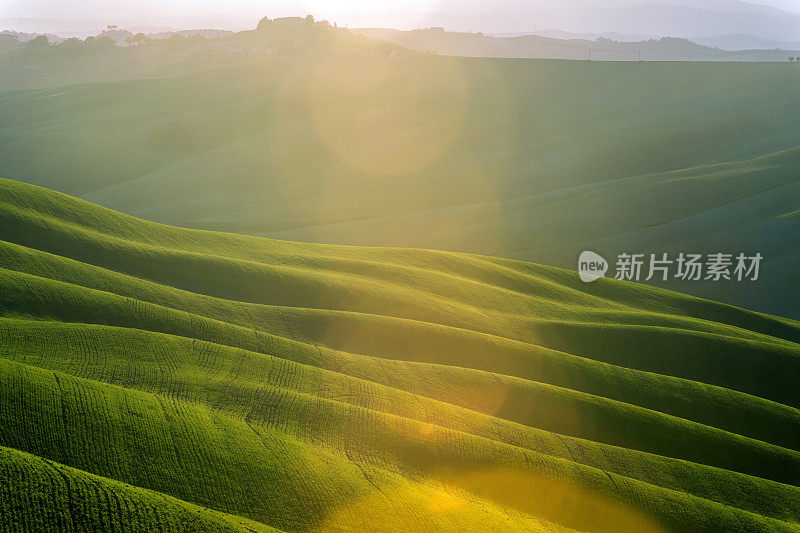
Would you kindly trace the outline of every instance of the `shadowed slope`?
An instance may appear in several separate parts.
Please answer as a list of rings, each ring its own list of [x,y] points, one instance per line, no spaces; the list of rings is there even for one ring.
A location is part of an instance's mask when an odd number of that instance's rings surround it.
[[[187,227],[247,233],[288,240],[367,246],[405,246],[486,254],[574,269],[580,251],[593,249],[611,261],[620,252],[653,253],[761,253],[765,258],[760,282],[667,282],[669,288],[797,319],[796,248],[785,236],[798,233],[798,115],[790,112],[800,88],[797,71],[784,64],[602,63],[419,57],[336,56],[273,58],[262,60],[149,78],[0,93],[0,175],[49,187],[143,218]]]
[[[0,494],[0,517],[4,530],[55,531],[69,532],[92,531],[134,531],[148,532],[156,530],[166,532],[191,531],[224,532],[274,532],[278,530],[246,519],[226,515],[177,500],[170,497],[70,468],[52,461],[0,446],[0,474],[3,484]]]

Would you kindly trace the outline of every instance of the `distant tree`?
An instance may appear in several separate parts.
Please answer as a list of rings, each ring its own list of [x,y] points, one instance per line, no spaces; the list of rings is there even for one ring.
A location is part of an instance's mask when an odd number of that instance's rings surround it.
[[[795,61],[795,57],[794,56],[790,56],[789,58],[789,62],[793,62]]]
[[[58,45],[59,49],[66,51],[77,52],[82,48],[83,42],[79,38],[73,37],[65,40]]]
[[[95,40],[95,45],[99,47],[106,48],[110,48],[116,46],[115,40],[105,35],[100,35]]]
[[[49,50],[51,46],[48,38],[44,35],[39,35],[25,43],[25,52],[31,52],[36,53],[44,51]]]
[[[134,46],[147,44],[151,41],[145,34],[141,32],[126,38],[126,43],[130,46]]]
[[[180,33],[175,33],[165,41],[168,45],[173,46],[181,46],[187,43],[187,38]]]
[[[310,14],[306,16],[305,20],[306,24],[311,25],[313,25],[315,21],[314,16]]]
[[[118,26],[116,25],[108,25],[107,27],[107,31],[116,31],[118,28]]]
[[[270,25],[272,21],[267,17],[263,17],[259,22],[257,26],[257,30],[264,30]]]
[[[16,56],[19,52],[20,44],[16,36],[5,34],[0,34],[0,59],[4,59]]]

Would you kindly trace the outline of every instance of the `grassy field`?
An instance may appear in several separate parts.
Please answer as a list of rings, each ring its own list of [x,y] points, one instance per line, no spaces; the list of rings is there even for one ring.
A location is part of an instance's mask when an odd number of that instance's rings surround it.
[[[416,249],[350,247],[299,243],[172,227],[136,219],[63,194],[19,182],[0,179],[0,511],[0,530],[270,531],[401,531],[788,532],[800,529],[800,323],[650,287],[607,280],[585,286],[574,272],[507,259]]]
[[[800,89],[798,69],[789,64],[629,63],[473,59],[406,55],[391,58],[375,44],[374,52],[341,46],[340,53],[285,55],[205,60],[165,46],[107,50],[84,58],[41,58],[0,62],[5,84],[25,82],[29,88],[0,91],[0,176],[44,185],[132,215],[163,223],[301,241],[366,246],[406,246],[485,254],[574,269],[580,252],[589,248],[612,260],[619,253],[759,252],[765,257],[761,279],[755,283],[667,281],[667,288],[798,319],[796,266],[800,258],[794,236],[800,232],[797,134],[800,115],[791,112]],[[85,82],[42,89],[42,73],[53,73],[47,79]]]

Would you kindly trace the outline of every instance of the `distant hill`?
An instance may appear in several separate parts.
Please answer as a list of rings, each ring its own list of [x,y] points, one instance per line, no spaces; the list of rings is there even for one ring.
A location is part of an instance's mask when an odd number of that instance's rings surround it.
[[[777,41],[758,37],[748,34],[736,34],[734,35],[692,36],[689,40],[706,47],[730,51],[753,50],[800,50],[800,42]],[[537,30],[539,31],[507,34],[493,34],[489,36],[503,38],[536,35],[556,39],[573,40],[573,39],[594,41],[601,39],[623,42],[641,42],[657,40],[665,36],[625,34],[615,32],[599,33],[575,33],[558,30]]]
[[[790,41],[800,33],[800,14],[744,2],[698,2],[694,0],[679,2],[673,0],[669,2],[638,2],[634,5],[604,8],[590,8],[574,14],[571,21],[567,11],[554,12],[547,20],[547,26],[560,28],[572,31],[616,31],[622,33],[639,33],[659,35],[671,35],[688,38],[697,35],[717,35],[747,33],[770,39]]]
[[[766,39],[781,41],[794,41],[800,33],[800,13],[782,10],[763,5],[735,0],[616,0],[612,2],[601,2],[590,0],[544,0],[533,2],[522,0],[496,0],[488,10],[485,2],[465,0],[442,0],[437,2],[423,14],[409,15],[404,18],[402,14],[392,15],[393,27],[416,27],[422,19],[425,25],[439,26],[458,31],[481,31],[494,34],[532,32],[537,28],[555,28],[573,33],[598,34],[613,32],[624,34],[671,36],[687,38],[700,35],[750,34]],[[381,25],[379,16],[375,16],[351,25],[366,27]]]
[[[445,31],[441,28],[430,28],[422,30],[404,31],[389,29],[366,28],[353,31],[367,36],[391,42],[419,51],[431,51],[445,55],[473,57],[524,58],[547,58],[579,60],[614,61],[761,61],[784,62],[800,53],[788,50],[768,50],[750,49],[741,53],[708,46],[683,38],[665,37],[643,41],[615,40],[601,36],[588,36],[592,39],[572,38],[565,32],[542,32],[555,36],[562,36],[567,38],[548,37],[540,34],[531,34],[503,37],[488,36],[481,33],[462,33]]]
[[[638,42],[657,39],[661,36],[634,34],[621,34],[616,32],[596,33],[576,33],[552,29],[545,29],[543,30],[504,34],[490,34],[490,36],[502,38],[511,37],[518,37],[536,35],[547,38],[568,40],[572,39],[589,40],[596,40],[600,38],[624,42]]]
[[[696,37],[691,40],[704,45],[732,51],[743,50],[768,50],[772,49],[791,50],[800,50],[800,42],[787,42],[770,40],[757,37],[747,34],[739,34],[735,35],[722,35],[706,37]]]
[[[800,519],[800,392],[795,385],[800,368],[800,324],[645,286],[608,280],[583,285],[574,272],[504,259],[424,250],[324,246],[175,228],[138,220],[64,195],[19,182],[0,180],[0,507],[3,528],[26,531],[408,531],[715,533],[793,533]]]

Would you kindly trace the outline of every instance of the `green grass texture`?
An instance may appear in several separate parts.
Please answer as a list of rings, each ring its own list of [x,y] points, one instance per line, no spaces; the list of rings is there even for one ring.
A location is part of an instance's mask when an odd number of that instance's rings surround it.
[[[54,191],[11,180],[0,183],[0,531],[394,531],[791,532],[800,530],[800,323],[639,284],[603,279],[587,286],[571,271],[512,260],[442,251],[306,244],[168,226],[135,218]]]

